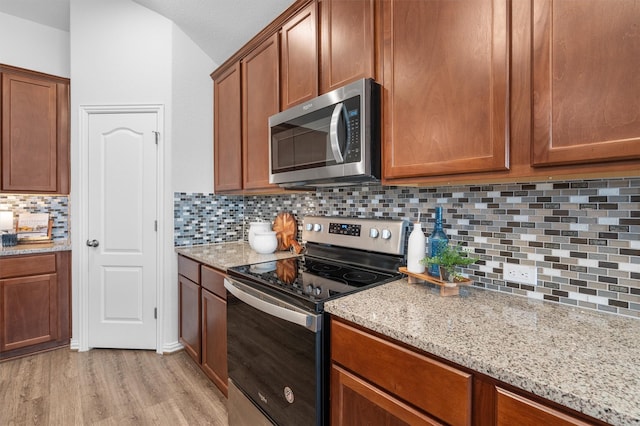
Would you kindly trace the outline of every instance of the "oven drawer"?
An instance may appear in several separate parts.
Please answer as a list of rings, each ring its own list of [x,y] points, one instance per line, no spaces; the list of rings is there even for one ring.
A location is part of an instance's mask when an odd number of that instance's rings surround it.
[[[333,319],[331,323],[331,357],[333,362],[341,365],[395,396],[412,404],[432,415],[452,425],[471,424],[472,375],[413,351]]]

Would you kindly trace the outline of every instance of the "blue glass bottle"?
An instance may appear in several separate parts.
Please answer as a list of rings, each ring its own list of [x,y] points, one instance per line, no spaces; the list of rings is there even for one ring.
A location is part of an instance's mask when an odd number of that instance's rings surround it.
[[[433,231],[429,238],[430,256],[433,257],[438,255],[448,244],[449,240],[443,229],[442,222],[442,207],[438,206],[437,205],[435,213],[435,226]],[[429,274],[440,279],[440,269],[438,265],[430,265],[428,270]]]

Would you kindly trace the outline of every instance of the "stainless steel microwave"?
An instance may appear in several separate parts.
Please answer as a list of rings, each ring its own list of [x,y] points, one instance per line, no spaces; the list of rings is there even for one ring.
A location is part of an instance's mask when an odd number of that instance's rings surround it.
[[[362,79],[269,117],[270,135],[269,163],[270,167],[269,181],[284,187],[296,188],[352,185],[375,182],[379,182],[381,165],[380,128],[380,86],[371,79]]]

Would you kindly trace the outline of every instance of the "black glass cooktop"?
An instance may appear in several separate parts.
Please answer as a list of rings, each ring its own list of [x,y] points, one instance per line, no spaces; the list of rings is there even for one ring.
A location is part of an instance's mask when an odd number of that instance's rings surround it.
[[[385,272],[355,266],[305,255],[301,257],[277,260],[268,262],[233,267],[227,270],[229,276],[263,290],[267,288],[271,293],[276,292],[298,300],[308,307],[312,307],[316,310],[321,310],[325,301],[357,291],[394,280],[399,278],[402,274]]]

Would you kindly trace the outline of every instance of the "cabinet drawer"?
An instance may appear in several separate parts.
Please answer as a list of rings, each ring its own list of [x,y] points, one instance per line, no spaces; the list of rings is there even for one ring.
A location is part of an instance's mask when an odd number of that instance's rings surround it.
[[[201,285],[206,289],[223,299],[226,300],[226,290],[224,287],[224,281],[225,275],[222,273],[212,268],[203,265],[201,268]]]
[[[10,257],[0,258],[0,279],[7,278],[25,276],[30,276],[55,273],[56,271],[56,255],[52,253],[42,255]]]
[[[331,357],[334,362],[338,363],[378,386],[434,416],[452,425],[469,425],[471,421],[471,412],[472,378],[471,374],[459,370],[390,342],[369,334],[340,322],[331,321]]]
[[[582,421],[576,418],[524,397],[513,393],[498,387],[496,399],[497,403],[497,425],[504,425],[535,426],[539,425],[556,426],[567,426],[572,425],[585,426],[590,424]]]
[[[178,274],[179,274],[187,278],[197,284],[200,284],[200,264],[197,262],[181,255],[178,255]]]

